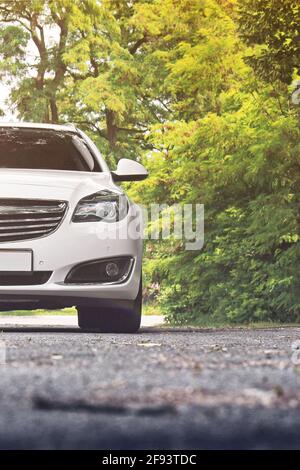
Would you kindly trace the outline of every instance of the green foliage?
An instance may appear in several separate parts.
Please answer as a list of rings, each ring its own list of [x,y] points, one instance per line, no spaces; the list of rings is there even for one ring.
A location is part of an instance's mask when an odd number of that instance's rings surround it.
[[[299,34],[300,12],[300,5],[298,0],[239,0],[239,9],[240,17],[239,22],[241,35],[247,44],[256,46],[249,54],[248,60],[251,65],[253,65],[260,77],[268,81],[274,81],[278,79],[285,83],[289,84],[295,72],[300,73],[300,51]]]
[[[262,109],[258,110],[250,95],[239,110],[218,116],[214,114],[189,125],[190,133],[186,142],[187,125],[180,129],[182,138],[181,145],[178,138],[180,133],[177,125],[177,141],[170,158],[175,164],[168,170],[168,179],[179,181],[173,185],[170,197],[173,202],[180,200],[191,202],[205,202],[206,212],[205,248],[200,252],[172,252],[161,264],[161,253],[157,253],[158,258],[151,254],[151,264],[160,268],[153,271],[152,276],[163,283],[161,300],[170,321],[177,323],[196,323],[199,315],[206,315],[234,322],[264,320],[299,321],[300,294],[299,285],[299,258],[300,250],[299,203],[300,199],[299,182],[299,142],[300,132],[297,118],[278,115],[271,120]],[[182,164],[182,154],[191,156],[187,166]],[[157,191],[153,185],[154,194],[145,193],[145,197],[152,199]],[[272,97],[267,104],[270,111],[274,105]],[[156,199],[161,200],[160,189]],[[162,168],[165,159],[161,154]]]
[[[255,76],[242,59],[250,52],[239,41],[232,23],[232,12],[218,10],[219,14],[210,21],[205,16],[206,34],[202,40],[198,38],[197,45],[174,46],[179,55],[173,55],[169,68],[171,72],[165,81],[168,87],[173,80],[175,119],[153,127],[150,137],[157,150],[145,157],[145,164],[150,168],[150,180],[142,186],[140,201],[195,203],[205,203],[205,247],[200,253],[185,252],[177,246],[153,245],[150,256],[151,280],[161,284],[159,300],[169,321],[180,324],[203,322],[204,315],[219,321],[241,322],[273,320],[282,321],[299,321],[300,312],[299,275],[299,202],[300,198],[299,171],[299,111],[289,105],[288,87],[281,81],[267,85]],[[216,30],[224,31],[226,55],[214,54],[220,43],[212,32]],[[202,70],[212,70],[214,80],[205,80]]]
[[[217,322],[299,321],[300,313],[300,148],[299,107],[291,105],[289,85],[299,72],[299,4],[294,0],[243,0],[236,2],[232,0],[139,0],[132,2],[113,0],[48,0],[0,2],[0,14],[3,21],[0,36],[1,77],[14,83],[11,98],[21,117],[30,120],[75,121],[92,135],[111,165],[122,156],[142,159],[150,173],[149,180],[130,185],[131,198],[146,205],[153,202],[173,204],[205,203],[205,246],[200,252],[185,251],[182,240],[150,241],[146,244],[144,271],[147,300],[158,302],[171,323],[203,323],[205,318],[214,318]],[[26,56],[29,39],[37,46],[36,60],[30,62]],[[50,28],[56,28],[58,35],[52,44],[43,34]]]
[[[10,25],[0,29],[0,53],[2,57],[2,60],[0,64],[0,76],[3,78],[9,78],[14,75],[23,71],[27,68],[25,63],[26,59],[26,48],[29,38],[29,34],[18,26]]]

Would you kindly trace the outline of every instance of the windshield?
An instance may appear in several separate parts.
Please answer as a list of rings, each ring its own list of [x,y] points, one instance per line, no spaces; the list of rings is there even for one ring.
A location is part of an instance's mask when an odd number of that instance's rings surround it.
[[[0,168],[35,169],[48,170],[91,171],[100,171],[98,165],[85,142],[80,136],[71,132],[66,132],[51,130],[11,128],[0,128]]]

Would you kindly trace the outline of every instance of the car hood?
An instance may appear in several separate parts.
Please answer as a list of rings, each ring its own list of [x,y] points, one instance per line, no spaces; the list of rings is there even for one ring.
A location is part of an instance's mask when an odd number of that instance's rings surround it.
[[[103,189],[117,189],[112,180],[110,173],[95,173],[72,171],[38,170],[9,169],[0,169],[0,198],[12,198],[64,200],[76,203],[81,198],[94,193]]]

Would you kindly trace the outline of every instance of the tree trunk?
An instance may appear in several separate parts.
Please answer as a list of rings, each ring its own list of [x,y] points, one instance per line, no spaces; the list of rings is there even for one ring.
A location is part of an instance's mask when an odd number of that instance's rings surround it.
[[[114,111],[111,110],[106,108],[105,112],[106,116],[107,137],[109,142],[110,148],[112,150],[114,150],[116,146],[117,140],[117,128],[115,122],[115,115]]]
[[[50,100],[51,119],[51,123],[53,123],[55,124],[59,122],[58,110],[55,97],[51,97]]]

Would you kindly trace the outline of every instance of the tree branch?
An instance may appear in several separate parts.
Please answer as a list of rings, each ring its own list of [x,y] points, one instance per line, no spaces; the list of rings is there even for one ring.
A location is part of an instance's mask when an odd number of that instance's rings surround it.
[[[146,42],[147,42],[147,35],[145,35],[137,41],[136,42],[136,43],[132,45],[129,49],[130,54],[134,55],[140,47],[142,45]]]

